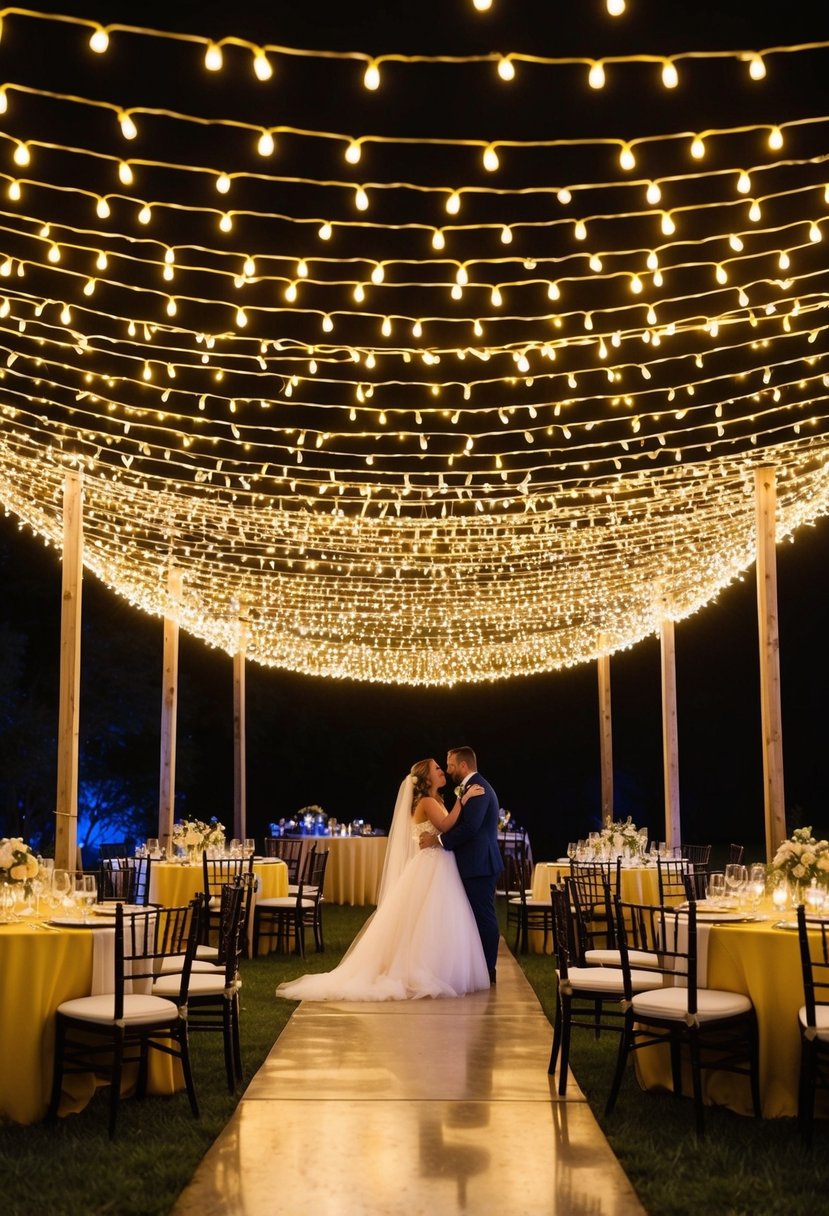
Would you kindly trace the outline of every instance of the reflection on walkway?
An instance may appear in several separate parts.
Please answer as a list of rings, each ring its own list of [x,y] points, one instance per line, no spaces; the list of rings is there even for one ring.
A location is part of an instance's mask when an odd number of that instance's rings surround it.
[[[571,1216],[641,1216],[643,1211],[572,1078],[566,1100],[559,1100],[547,1071],[551,1030],[529,985],[502,943],[498,988],[462,999],[374,1004],[302,1004],[286,1027],[222,1136],[208,1153],[175,1210],[177,1216],[253,1216],[312,1211],[317,1215],[434,1216],[474,1212],[475,1216],[564,1213]]]

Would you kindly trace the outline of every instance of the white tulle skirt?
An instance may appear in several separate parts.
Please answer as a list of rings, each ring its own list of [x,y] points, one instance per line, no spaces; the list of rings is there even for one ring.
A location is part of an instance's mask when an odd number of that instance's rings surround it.
[[[320,1001],[338,1000],[361,1001],[405,1000],[426,997],[454,997],[489,988],[489,974],[475,921],[459,876],[454,855],[439,848],[421,849],[405,866],[400,878],[369,921],[341,963],[331,972],[305,975],[296,980],[279,985],[275,994],[286,999]]]

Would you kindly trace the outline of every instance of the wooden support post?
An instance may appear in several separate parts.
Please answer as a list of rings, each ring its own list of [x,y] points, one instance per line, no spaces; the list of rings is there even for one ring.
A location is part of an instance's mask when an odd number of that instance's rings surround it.
[[[779,650],[776,556],[776,472],[770,466],[755,470],[757,553],[756,569],[760,663],[761,715],[763,744],[764,801],[766,849],[767,860],[771,862],[780,842],[786,838]]]
[[[171,566],[168,575],[168,608],[164,620],[163,649],[163,677],[161,719],[159,814],[158,825],[158,836],[160,841],[169,843],[172,833],[174,820],[178,674],[179,630],[179,612],[182,589],[182,572]]]
[[[613,821],[613,766],[610,661],[609,655],[603,654],[597,658],[599,703],[600,745],[602,819],[604,825]],[[599,645],[605,644],[603,637]]]
[[[665,843],[670,848],[681,845],[678,737],[676,686],[675,637],[674,620],[664,616],[661,621],[661,679],[662,701],[664,795],[665,811]]]
[[[245,662],[247,639],[247,625],[240,615],[239,626],[239,641],[237,650],[233,657],[233,731],[234,753],[234,802],[233,835],[240,840],[244,840],[246,836],[246,742],[245,719]]]
[[[55,867],[74,871],[78,866],[77,827],[78,769],[82,586],[83,564],[82,471],[70,471],[65,474],[63,509],[63,549],[57,775],[55,854]]]

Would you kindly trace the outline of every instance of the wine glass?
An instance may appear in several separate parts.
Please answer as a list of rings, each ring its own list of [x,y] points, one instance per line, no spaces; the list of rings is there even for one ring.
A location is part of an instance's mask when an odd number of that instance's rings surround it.
[[[719,905],[725,896],[725,874],[722,872],[711,872],[708,877],[707,898],[712,905]]]
[[[255,838],[245,838],[243,842],[242,855],[246,859],[254,856],[255,850]]]
[[[61,869],[54,869],[52,882],[53,900],[57,907],[65,907],[68,903],[70,894],[72,890],[72,878],[68,870]]]
[[[813,879],[805,891],[804,899],[807,915],[812,916],[818,916],[823,910],[825,902],[825,894],[824,889],[817,885],[817,880]]]
[[[739,896],[745,888],[747,881],[747,871],[745,865],[734,863],[729,863],[725,869],[725,883],[728,890],[733,896],[735,900],[735,904],[738,902]]]
[[[574,842],[568,842],[566,850],[566,855],[571,862],[576,858],[577,848],[577,844]]]
[[[777,873],[775,876],[771,897],[773,906],[777,914],[782,915],[788,903],[788,886],[784,875]]]
[[[75,903],[81,906],[83,923],[87,924],[91,907],[97,902],[97,885],[95,875],[78,872],[74,878],[74,887]]]
[[[148,856],[152,859],[157,859],[161,857],[158,838],[148,838],[146,842],[146,851]]]
[[[764,864],[760,863],[753,863],[749,870],[748,885],[748,889],[751,899],[752,905],[755,909],[759,907],[760,902],[765,894],[766,888],[766,868]]]

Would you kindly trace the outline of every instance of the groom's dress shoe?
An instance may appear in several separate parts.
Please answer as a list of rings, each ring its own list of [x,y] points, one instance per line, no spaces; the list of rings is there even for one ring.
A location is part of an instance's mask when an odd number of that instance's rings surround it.
[[[489,976],[491,985],[496,985],[496,971],[494,968],[489,970]]]

